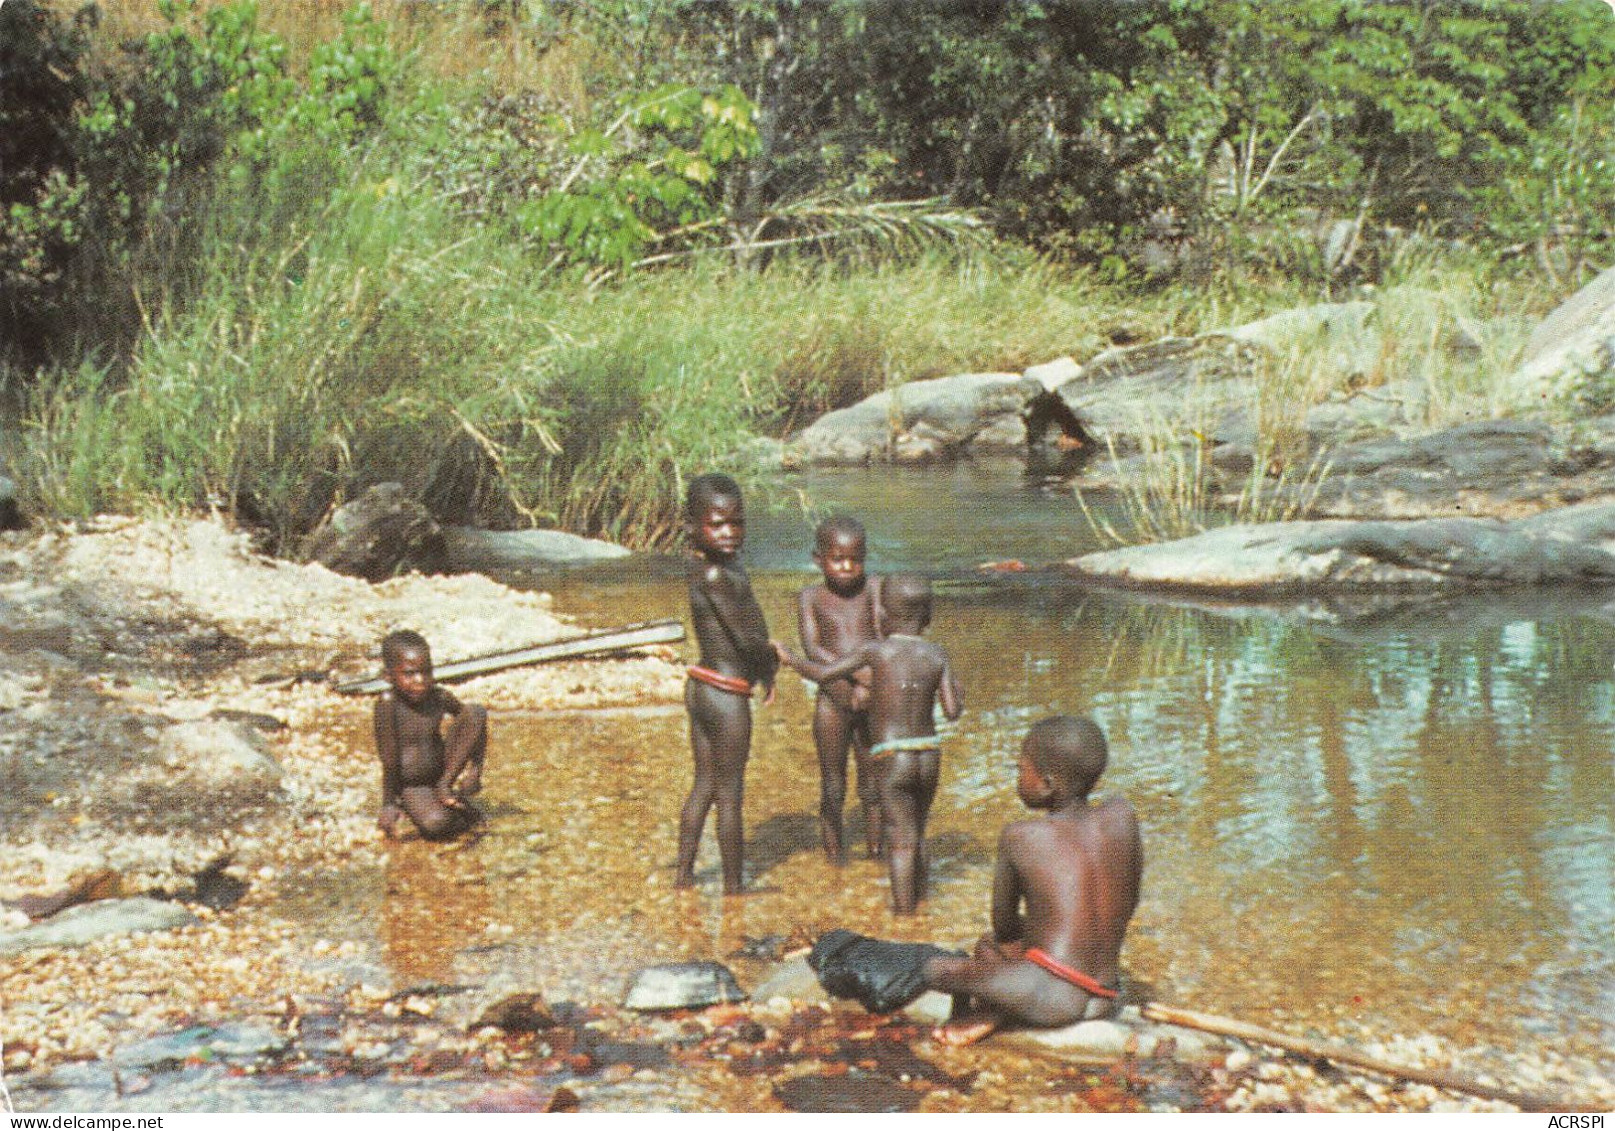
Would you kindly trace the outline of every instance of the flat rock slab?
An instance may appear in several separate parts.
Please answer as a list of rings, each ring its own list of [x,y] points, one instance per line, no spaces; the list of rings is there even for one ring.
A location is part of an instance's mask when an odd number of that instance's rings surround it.
[[[1043,1029],[1025,1028],[1001,1030],[988,1038],[992,1042],[1051,1051],[1066,1059],[1105,1064],[1125,1058],[1173,1060],[1182,1063],[1210,1065],[1223,1063],[1231,1052],[1244,1047],[1241,1042],[1209,1033],[1145,1020],[1136,1006],[1124,1006],[1115,1018],[1082,1022],[1064,1027]],[[903,1011],[912,1018],[926,1024],[942,1024],[948,1017],[952,1001],[949,995],[928,992]]]
[[[629,556],[630,550],[611,542],[588,538],[557,530],[490,531],[469,527],[444,527],[443,544],[448,567],[453,572],[547,570],[571,568]]]
[[[250,1024],[230,1024],[217,1027],[200,1026],[174,1033],[160,1035],[115,1050],[112,1060],[120,1067],[153,1070],[175,1067],[190,1062],[205,1062],[221,1060],[246,1061],[270,1058],[286,1050],[293,1043],[286,1034],[270,1027]]]
[[[746,1000],[747,996],[737,983],[731,971],[720,963],[709,961],[698,961],[654,966],[640,970],[634,977],[623,1004],[625,1008],[642,1011],[658,1011],[678,1009],[696,1009]]]
[[[79,947],[99,938],[147,931],[168,930],[196,924],[200,921],[183,907],[175,903],[143,897],[126,899],[104,900],[69,908],[46,921],[8,932],[0,932],[0,954],[12,954],[43,947]]]
[[[1066,563],[1072,573],[1098,582],[1126,587],[1230,594],[1273,595],[1360,589],[1500,588],[1514,586],[1615,584],[1615,555],[1596,545],[1552,537],[1534,527],[1481,519],[1453,518],[1402,522],[1329,520],[1227,526],[1184,539],[1085,555]]]
[[[202,720],[175,724],[164,731],[159,740],[159,754],[181,773],[191,778],[199,778],[209,783],[238,785],[246,778],[261,784],[277,784],[283,776],[283,768],[268,752],[268,745],[260,730],[249,724],[228,720]]]

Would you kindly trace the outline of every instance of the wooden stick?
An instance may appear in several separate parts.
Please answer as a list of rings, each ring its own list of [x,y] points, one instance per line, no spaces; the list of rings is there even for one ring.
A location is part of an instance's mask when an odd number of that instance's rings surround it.
[[[1148,1020],[1176,1025],[1285,1049],[1313,1059],[1321,1059],[1366,1069],[1379,1074],[1511,1104],[1525,1111],[1566,1110],[1568,1106],[1562,1101],[1527,1093],[1518,1093],[1485,1084],[1462,1074],[1404,1066],[1385,1061],[1341,1043],[1311,1040],[1227,1018],[1179,1009],[1152,1002],[1142,1006],[1141,1013]]]
[[[613,651],[653,644],[674,642],[684,639],[684,627],[678,620],[663,620],[594,631],[582,635],[527,648],[444,664],[435,669],[434,676],[440,680],[486,673],[523,665]],[[389,685],[383,676],[339,684],[333,690],[343,694],[363,694],[384,691]]]

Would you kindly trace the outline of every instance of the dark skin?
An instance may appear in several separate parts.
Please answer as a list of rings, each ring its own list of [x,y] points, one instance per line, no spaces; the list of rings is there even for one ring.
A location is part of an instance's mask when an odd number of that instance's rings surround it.
[[[928,612],[883,609],[885,639],[866,642],[832,664],[817,664],[776,644],[782,660],[798,672],[822,684],[867,667],[870,673],[869,724],[871,742],[876,745],[890,739],[935,737],[934,708],[940,703],[945,717],[956,720],[962,712],[962,695],[941,647],[919,638],[929,620]],[[938,785],[940,750],[902,750],[869,760],[878,773],[894,912],[913,914],[924,891],[927,869],[924,847],[924,827]]]
[[[384,670],[391,688],[378,698],[374,714],[375,741],[383,772],[383,800],[378,825],[386,836],[394,836],[400,816],[407,813],[423,837],[434,840],[449,839],[475,824],[480,815],[463,797],[479,791],[486,749],[487,713],[481,706],[465,704],[434,682],[430,655],[420,648],[401,648]],[[442,725],[445,716],[451,720],[445,736]]]
[[[870,857],[882,854],[883,842],[877,768],[867,765],[869,742],[867,707],[869,693],[867,669],[851,676],[827,681],[819,686],[812,728],[821,776],[820,814],[822,845],[831,863],[839,867],[845,860],[843,813],[846,795],[847,757],[850,747],[858,766],[858,791],[864,809]],[[807,658],[818,663],[832,663],[859,646],[880,639],[879,582],[864,575],[865,539],[848,532],[831,530],[817,542],[812,558],[823,574],[823,584],[803,589],[798,604],[800,637]]]
[[[1143,856],[1139,827],[1132,807],[1122,798],[1090,802],[1091,781],[1075,787],[1047,779],[1032,761],[1033,736],[1028,737],[1020,762],[1018,793],[1028,808],[1047,810],[1047,816],[1010,824],[1001,835],[992,907],[993,934],[982,939],[971,957],[931,959],[924,973],[928,987],[955,995],[955,1019],[934,1032],[935,1039],[950,1045],[968,1045],[1011,1023],[1051,1028],[1115,1014],[1117,999],[1095,996],[1022,957],[1031,946],[1113,988],[1119,985],[1119,955],[1128,922],[1138,902]]]
[[[765,704],[772,702],[776,660],[771,648],[764,617],[737,557],[744,540],[745,523],[743,505],[738,497],[716,496],[702,512],[687,519],[686,532],[697,559],[688,576],[691,610],[702,666],[725,675],[741,678],[765,687]],[[681,813],[674,887],[693,887],[695,857],[708,812],[716,803],[718,838],[725,894],[740,894],[743,886],[743,785],[751,738],[750,698],[690,679],[686,692],[695,776]]]

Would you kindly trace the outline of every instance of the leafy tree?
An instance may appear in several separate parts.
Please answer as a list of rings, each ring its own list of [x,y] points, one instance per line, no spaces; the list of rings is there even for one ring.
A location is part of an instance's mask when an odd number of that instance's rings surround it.
[[[29,367],[43,362],[48,339],[47,328],[59,319],[67,273],[80,235],[79,213],[84,188],[77,175],[74,147],[75,106],[83,96],[84,82],[81,66],[94,9],[86,9],[69,22],[34,0],[14,0],[0,6],[0,356]]]

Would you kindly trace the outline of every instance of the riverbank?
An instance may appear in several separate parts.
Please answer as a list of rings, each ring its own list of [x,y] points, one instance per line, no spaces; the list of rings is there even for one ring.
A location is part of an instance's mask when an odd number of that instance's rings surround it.
[[[466,950],[450,986],[393,964],[401,935],[432,942],[411,914],[462,915],[454,891],[507,891],[504,866],[565,886],[572,857],[598,834],[580,809],[606,797],[594,779],[548,780],[561,816],[532,857],[476,851],[381,840],[373,827],[376,783],[365,702],[334,696],[325,680],[369,673],[380,634],[407,623],[427,635],[440,661],[566,634],[573,629],[545,595],[518,593],[479,577],[397,579],[377,586],[252,555],[241,538],[215,523],[111,521],[7,537],[0,547],[0,705],[4,710],[0,899],[52,890],[93,868],[114,868],[125,894],[166,890],[198,921],[176,929],[4,956],[6,1075],[20,1105],[72,1111],[101,1105],[164,1110],[204,1107],[436,1109],[549,1104],[568,1089],[586,1110],[740,1110],[829,1101],[836,1078],[886,1078],[926,1110],[1175,1109],[1474,1110],[1496,1105],[1248,1053],[1202,1069],[1154,1060],[1092,1070],[1000,1038],[966,1051],[935,1048],[915,1024],[872,1022],[853,1006],[827,1010],[803,993],[665,1019],[638,1018],[550,973],[551,957],[516,934],[499,933]],[[609,706],[643,709],[677,732],[678,669],[665,655],[503,672],[465,685],[464,696],[512,715],[563,710],[561,727],[581,732]],[[640,852],[620,799],[604,865],[630,854],[647,887],[623,898],[664,920],[673,903],[697,909],[689,937],[665,959],[645,942],[593,955],[593,965],[624,977],[645,960],[732,957],[739,944],[767,953],[742,972],[748,988],[791,941],[760,937],[788,927],[761,895],[751,918],[715,934],[698,909],[719,903],[705,890],[684,902],[661,890],[656,851]],[[1607,1106],[1615,1090],[1593,1066],[1549,1050],[1482,1058],[1504,1085]],[[1377,1042],[1386,1057],[1437,1067],[1474,1063],[1450,1038],[1386,1035],[1384,1027],[1299,1004],[1294,1020],[1309,1030],[1362,1044]],[[261,732],[280,776],[221,772],[203,758],[186,765],[164,735],[205,724]],[[511,1033],[477,1024],[490,1003],[515,989],[583,1002],[540,1033]],[[385,954],[343,935],[339,922],[380,892],[353,891],[356,882],[399,893],[373,928]],[[195,874],[227,854],[225,874],[247,886],[238,903],[215,909],[200,901]],[[1135,976],[1166,971],[1160,909],[1140,925]],[[640,781],[656,762],[621,788],[653,787],[651,810],[673,812],[681,783]],[[196,1035],[153,1049],[145,1040],[203,1026],[227,1032],[223,1050]],[[959,934],[978,925],[982,899],[961,885],[937,904],[968,898],[973,918],[953,923]],[[519,908],[474,905],[468,918],[521,923]],[[817,863],[810,848],[773,877],[778,888]],[[758,771],[781,752],[765,738]],[[309,879],[338,876],[341,890]]]
[[[7,957],[7,1007],[0,1021],[8,1071],[107,1054],[111,1045],[180,1025],[261,1012],[297,995],[332,993],[341,979],[308,971],[305,937],[277,916],[277,889],[286,878],[347,863],[379,863],[388,850],[374,826],[376,776],[367,729],[369,702],[337,696],[327,683],[376,671],[376,641],[391,628],[413,626],[429,638],[439,662],[554,639],[576,631],[543,594],[519,593],[478,576],[398,579],[374,586],[324,570],[261,558],[219,523],[107,520],[7,537],[0,551],[0,709],[4,710],[0,899],[50,892],[87,873],[110,868],[117,894],[164,893],[187,903],[200,921],[189,929],[107,940],[80,950],[41,949]],[[521,669],[482,678],[465,695],[498,710],[615,705],[671,700],[681,685],[666,649],[652,656]],[[224,859],[224,874],[247,887],[239,904],[217,912],[197,902],[196,874]],[[226,753],[261,734],[264,764],[245,767]]]

